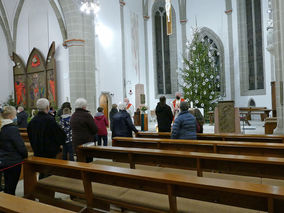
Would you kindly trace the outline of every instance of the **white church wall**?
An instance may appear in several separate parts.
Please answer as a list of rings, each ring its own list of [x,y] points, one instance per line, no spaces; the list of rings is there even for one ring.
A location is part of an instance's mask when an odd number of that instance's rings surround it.
[[[248,106],[249,99],[254,99],[257,107],[264,107],[271,108],[271,88],[270,84],[271,80],[271,62],[270,53],[266,50],[267,46],[267,32],[266,27],[268,19],[268,12],[267,14],[268,6],[268,1],[266,0],[261,1],[262,3],[262,15],[263,45],[263,49],[264,71],[264,77],[266,94],[264,95],[245,96],[241,96],[240,89],[240,78],[239,55],[239,50],[238,29],[237,4],[237,0],[233,1],[233,27],[234,40],[234,44],[235,72],[235,105],[239,107],[243,107]]]
[[[120,4],[115,0],[107,0],[105,1],[101,1],[101,9],[95,21],[96,25],[96,61],[97,73],[96,71],[97,79],[97,95],[98,99],[102,92],[109,92],[112,96],[112,103],[118,103],[123,101],[122,64],[122,47],[121,32],[120,9]],[[144,27],[144,23],[142,7],[142,3],[139,1],[126,0],[123,8],[124,12],[125,51],[126,65],[125,63],[126,83],[126,90],[127,96],[134,105],[135,102],[135,85],[139,83],[146,85],[145,68],[145,50]],[[137,39],[133,41],[133,30],[136,31]],[[133,25],[135,19],[137,22],[137,26]],[[133,45],[135,45],[136,52],[134,52]],[[129,94],[130,90],[134,93],[131,95]],[[134,54],[137,54],[135,58]],[[135,70],[135,64],[137,67]]]
[[[3,5],[5,9],[6,14],[9,26],[11,32],[13,35],[12,31],[13,33],[13,24],[14,18],[18,4],[20,0],[12,0],[14,1],[8,0],[2,0]]]
[[[225,13],[226,8],[225,1],[215,0],[191,0],[187,2],[187,15],[188,19],[187,26],[187,32],[188,40],[191,41],[192,37],[193,30],[196,26],[200,29],[204,27],[211,29],[221,40],[223,44],[224,48],[224,59],[225,81],[225,95],[224,99],[226,100],[231,99],[230,74],[229,48],[228,37],[228,29],[227,16]]]
[[[150,75],[149,84],[150,98],[149,109],[154,110],[156,106],[159,101],[159,97],[157,98],[156,99],[155,92],[155,84],[156,84],[154,76],[155,76],[154,53],[153,39],[154,40],[153,34],[154,36],[153,29],[153,24],[152,9],[154,2],[155,1],[150,1],[149,10],[149,15],[150,17],[148,21],[148,25],[149,55],[149,77]],[[176,23],[177,49],[177,70],[182,67],[182,58],[183,60],[182,53],[182,40],[181,27],[179,13],[179,7],[178,0],[172,0],[172,6],[175,11],[176,17]],[[167,99],[167,104],[171,105],[172,100],[174,99]]]
[[[105,0],[100,2],[101,8],[95,21],[96,34],[95,43],[96,58],[97,92],[97,99],[99,99],[100,94],[103,92],[109,92],[112,96],[112,103],[117,103],[121,102],[123,98],[122,75],[122,51],[121,32],[120,9],[120,5],[118,1],[112,0]]]
[[[125,33],[126,41],[125,45],[126,49],[126,80],[127,78],[126,87],[127,95],[132,103],[135,104],[135,84],[144,84],[144,91],[146,94],[146,84],[145,61],[145,49],[144,28],[144,24],[142,4],[141,1],[126,0],[125,11]],[[131,95],[129,94],[130,90],[134,93]],[[135,106],[135,109],[139,107],[140,106]]]
[[[9,95],[12,94],[13,94],[13,65],[11,60],[9,57],[9,55],[5,37],[4,33],[1,27],[0,28],[0,54],[1,52],[0,61],[1,66],[0,71],[0,104],[7,101]]]
[[[70,100],[69,74],[69,67],[68,50],[62,46],[63,40],[58,22],[54,12],[50,5],[49,1],[41,0],[26,0],[23,6],[19,19],[18,27],[17,32],[17,45],[16,52],[23,60],[26,65],[28,58],[30,53],[34,47],[39,49],[45,59],[48,53],[49,48],[52,42],[55,41],[56,47],[56,54],[57,74],[58,96],[58,103],[60,104],[66,100]]]
[[[228,83],[230,79],[229,62],[228,42],[227,19],[227,15],[224,13],[225,9],[225,1],[215,0],[191,0],[187,2],[187,20],[188,18],[187,27],[187,38],[190,42],[192,38],[192,28],[196,26],[196,23],[199,28],[206,27],[212,30],[219,36],[223,43],[225,52],[225,59],[224,64],[225,62],[226,89],[225,93],[226,95],[226,99],[230,98],[230,83]],[[152,100],[150,104],[150,108],[154,109],[158,101],[155,97],[154,63],[153,58],[153,43],[152,20],[151,16],[148,22],[149,34],[149,51],[150,71],[149,75],[151,76],[150,82],[150,100]],[[177,45],[178,69],[182,67],[182,46],[181,27],[179,15],[179,9],[177,0],[173,0],[172,3],[176,13],[177,39]],[[152,8],[153,2],[149,9],[149,14],[152,15]],[[172,100],[167,100],[168,104],[170,104]]]

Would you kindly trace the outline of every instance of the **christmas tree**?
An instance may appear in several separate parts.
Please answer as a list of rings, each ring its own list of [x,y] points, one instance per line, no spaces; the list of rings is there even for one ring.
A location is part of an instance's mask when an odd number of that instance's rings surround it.
[[[214,54],[220,54],[214,50],[210,43],[209,39],[200,38],[200,35],[198,29],[194,29],[193,38],[191,44],[187,46],[187,55],[184,59],[184,65],[182,70],[181,68],[181,74],[182,80],[181,87],[182,87],[185,99],[190,102],[193,102],[193,106],[199,108],[204,108],[204,114],[207,118],[207,112],[213,110],[214,110],[217,101],[220,97],[220,78],[217,66],[216,66]]]

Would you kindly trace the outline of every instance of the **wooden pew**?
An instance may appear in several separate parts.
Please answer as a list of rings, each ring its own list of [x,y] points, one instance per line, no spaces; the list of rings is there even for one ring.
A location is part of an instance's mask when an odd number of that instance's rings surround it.
[[[269,113],[273,110],[269,109],[265,108],[267,107],[241,107],[238,109],[242,112],[247,112],[247,119],[250,120],[251,120],[251,115],[252,113],[256,114],[260,114],[261,118],[261,121],[264,121],[265,119],[265,118],[269,117]]]
[[[20,134],[22,138],[24,141],[25,142],[29,142],[29,140],[28,133],[26,132],[20,132]]]
[[[135,168],[135,164],[152,165],[158,165],[162,167],[166,167],[182,169],[195,170],[197,171],[197,175],[201,177],[203,171],[212,171],[222,173],[257,177],[277,179],[284,179],[284,158],[257,156],[235,155],[208,153],[203,153],[169,150],[147,149],[137,148],[115,147],[80,146],[77,150],[78,156],[78,160],[82,162],[86,162],[86,158],[90,157],[107,159],[111,159],[117,162],[126,162],[130,164],[130,168]]]
[[[0,192],[0,212],[11,213],[36,213],[40,212],[45,213],[70,213],[74,211],[67,210],[48,205],[37,202],[30,200],[14,196],[4,193]]]
[[[264,123],[265,129],[265,134],[273,134],[274,130],[277,126],[277,117],[272,117],[274,118],[269,118],[265,119],[265,125]]]
[[[34,157],[30,157],[25,162],[24,167],[25,171],[24,190],[25,196],[34,198],[40,188],[53,192],[55,191],[72,194],[72,188],[69,184],[71,180],[78,184],[74,187],[78,187],[79,182],[74,179],[82,180],[84,188],[82,192],[81,188],[79,192],[73,193],[86,199],[88,207],[91,208],[100,201],[106,203],[112,203],[139,212],[169,212],[173,213],[180,212],[188,212],[192,207],[191,205],[180,208],[180,202],[185,198],[204,201],[257,210],[266,211],[270,213],[279,213],[284,211],[284,187],[224,180],[204,178],[158,172],[134,170],[122,168],[84,163]],[[117,189],[124,190],[122,195],[116,196],[116,199],[107,198],[113,195],[112,191],[105,193],[107,197],[102,197],[95,195],[97,186],[91,184],[95,182],[100,184],[101,187],[111,185]],[[47,172],[54,175],[58,175],[57,181],[50,184],[44,183],[56,176],[49,177],[38,182],[36,176],[36,172]],[[151,204],[145,203],[149,206],[139,206],[139,201],[141,197],[146,196],[152,200],[157,198],[157,202]],[[61,178],[62,185],[59,184]],[[154,205],[159,209],[154,209]],[[69,179],[61,177],[70,177]],[[100,186],[97,185],[98,191]]]
[[[212,140],[233,141],[254,142],[276,143],[284,143],[284,135],[274,135],[254,134],[241,134],[221,133],[216,134],[210,133],[197,133],[197,140]],[[171,136],[171,133],[159,132],[161,133],[153,132],[140,132],[136,134],[136,137],[143,138],[168,138],[168,140]]]
[[[147,148],[150,149],[176,150],[197,152],[216,153],[225,154],[244,155],[263,156],[280,157],[284,157],[284,144],[280,143],[267,143],[245,142],[222,141],[190,140],[161,139],[157,138],[139,138],[119,137],[115,137],[112,142],[112,146],[119,147]]]
[[[22,133],[27,133],[27,128],[19,128],[19,131]]]

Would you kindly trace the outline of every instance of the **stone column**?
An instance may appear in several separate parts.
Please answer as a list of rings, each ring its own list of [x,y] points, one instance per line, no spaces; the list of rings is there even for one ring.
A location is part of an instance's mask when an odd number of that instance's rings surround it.
[[[234,53],[233,40],[234,42],[233,33],[233,29],[232,14],[233,10],[232,9],[232,1],[230,0],[226,0],[226,9],[225,13],[227,14],[228,32],[228,40],[229,54],[229,58],[230,76],[230,88],[231,92],[230,97],[231,95],[231,100],[235,100],[235,82],[234,73],[235,75],[234,68]]]
[[[274,130],[274,134],[284,134],[284,127],[283,112],[284,108],[283,103],[283,75],[284,69],[283,71],[284,65],[284,1],[282,0],[274,0],[276,1],[272,1],[273,15],[274,29],[273,27],[274,32],[273,35],[274,39],[275,57],[275,66],[276,88],[276,94],[277,116],[277,128]]]
[[[186,32],[187,34],[186,27],[187,21],[186,4],[186,0],[179,0],[179,9],[180,19],[181,27],[182,43],[182,54],[185,54],[187,38]]]
[[[121,34],[122,52],[122,75],[123,83],[122,81],[123,89],[123,97],[125,98],[127,97],[126,90],[126,62],[125,39],[125,35],[124,18],[124,7],[126,3],[125,4],[124,0],[119,0],[120,6],[120,11],[121,29]]]
[[[144,26],[144,30],[145,48],[145,65],[146,83],[146,99],[147,101],[146,103],[149,107],[150,105],[150,91],[149,86],[150,88],[149,79],[149,51],[148,34],[148,21],[150,17],[149,18],[148,8],[149,0],[143,0],[143,10]]]
[[[75,100],[80,97],[85,98],[88,102],[88,109],[93,113],[95,112],[96,104],[95,69],[95,50],[94,35],[94,16],[81,13],[78,6],[72,1],[68,0],[58,0],[61,6],[63,11],[67,32],[67,41],[64,43],[70,44],[68,45],[69,51],[69,69],[70,89],[71,103],[74,104]],[[82,40],[80,44],[76,45],[72,45],[68,40]]]

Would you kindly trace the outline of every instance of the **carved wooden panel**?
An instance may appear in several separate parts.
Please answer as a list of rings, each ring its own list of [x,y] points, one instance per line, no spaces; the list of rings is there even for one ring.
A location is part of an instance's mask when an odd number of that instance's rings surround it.
[[[40,51],[34,48],[30,54],[26,68],[20,57],[15,53],[13,53],[13,61],[15,62],[15,66],[13,67],[14,77],[14,86],[15,100],[17,105],[21,105],[27,108],[31,109],[36,108],[36,101],[40,98],[45,98],[49,99],[50,103],[53,107],[57,106],[57,89],[56,72],[55,49],[55,42],[53,42],[50,47],[49,52],[47,56],[46,63]]]
[[[235,131],[235,114],[234,101],[221,101],[218,103],[218,107],[219,125],[219,129],[220,133],[234,133]]]
[[[45,61],[41,53],[35,48],[34,48],[31,53],[28,60],[27,67],[27,75],[28,95],[27,94],[28,102],[28,108],[35,108],[36,106],[36,101],[40,98],[46,98],[46,90],[47,86],[46,81],[46,76]]]
[[[21,58],[15,53],[13,53],[13,57],[12,60],[13,60],[15,64],[13,68],[14,80],[14,97],[15,101],[18,106],[20,105],[24,107],[28,106],[27,105],[26,90],[27,89],[26,86],[27,85],[26,80],[26,68]]]
[[[55,54],[55,42],[53,42],[50,47],[47,57],[46,62],[46,75],[47,81],[47,97],[50,102],[50,105],[53,106],[57,106],[57,89],[56,67],[56,61],[54,56]]]

